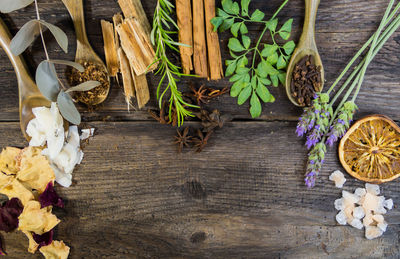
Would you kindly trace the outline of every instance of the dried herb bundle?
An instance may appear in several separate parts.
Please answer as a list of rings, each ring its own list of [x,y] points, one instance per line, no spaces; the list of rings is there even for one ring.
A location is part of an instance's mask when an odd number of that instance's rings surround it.
[[[231,0],[222,0],[222,9],[217,10],[218,16],[212,19],[214,30],[224,31],[229,29],[233,36],[229,41],[228,46],[232,59],[226,61],[227,68],[225,74],[230,80],[233,84],[230,92],[232,97],[238,97],[238,104],[242,106],[250,97],[250,112],[253,118],[261,115],[262,109],[260,100],[266,103],[270,102],[274,102],[275,98],[271,95],[266,86],[272,85],[277,87],[280,81],[284,85],[286,76],[286,68],[295,46],[294,41],[286,41],[290,38],[292,23],[292,19],[287,20],[278,30],[278,20],[276,17],[280,11],[286,4],[289,0],[285,0],[282,4],[269,20],[264,20],[265,14],[257,9],[250,15],[249,10],[250,0],[241,0],[241,7],[238,3]],[[246,35],[249,32],[246,24],[251,23],[259,24],[265,26],[253,48],[250,37]],[[270,34],[272,43],[261,45],[261,41],[267,32]],[[277,35],[283,40],[287,42],[281,46],[276,40]],[[250,54],[251,59],[247,58]]]
[[[100,85],[99,81],[89,81],[67,89],[57,75],[54,64],[66,65],[84,73],[84,68],[79,64],[74,62],[61,60],[54,60],[50,59],[47,49],[43,33],[43,27],[47,28],[52,34],[63,51],[67,53],[68,47],[68,40],[67,36],[60,28],[56,26],[41,20],[39,12],[37,0],[14,0],[7,3],[1,3],[0,12],[11,12],[25,7],[34,2],[35,4],[37,18],[26,23],[18,32],[12,40],[10,46],[12,52],[15,56],[22,54],[34,41],[38,35],[40,35],[46,56],[46,60],[42,61],[39,65],[36,71],[36,83],[41,93],[48,99],[53,102],[57,102],[60,111],[63,117],[70,122],[78,125],[81,121],[81,117],[69,93],[75,92],[88,91]]]

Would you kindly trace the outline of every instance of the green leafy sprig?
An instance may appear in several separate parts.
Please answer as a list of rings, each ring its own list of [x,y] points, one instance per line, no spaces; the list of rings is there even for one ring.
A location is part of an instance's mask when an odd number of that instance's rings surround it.
[[[250,0],[241,0],[241,7],[238,3],[231,0],[222,0],[222,9],[218,8],[216,17],[211,21],[214,26],[214,30],[224,31],[229,29],[233,36],[229,39],[228,46],[232,59],[226,61],[226,77],[230,77],[230,82],[233,82],[230,93],[232,97],[237,97],[239,106],[243,104],[250,98],[250,112],[253,118],[260,116],[262,111],[261,100],[265,103],[271,103],[275,101],[274,97],[269,91],[267,87],[272,85],[276,88],[280,83],[285,84],[286,72],[286,68],[296,44],[289,40],[291,33],[293,19],[288,19],[278,30],[278,20],[276,17],[280,11],[286,4],[289,0],[285,0],[276,12],[269,20],[265,21],[265,14],[261,11],[257,9],[250,15],[249,10]],[[256,43],[252,44],[250,37],[246,35],[248,32],[247,24],[251,23],[263,24],[264,28]],[[261,44],[261,42],[268,31],[272,42],[269,44]],[[280,45],[277,41],[278,36],[287,43]]]
[[[34,2],[36,10],[36,19],[31,20],[21,27],[10,43],[10,48],[12,53],[17,56],[22,54],[35,40],[40,35],[46,59],[40,63],[36,71],[35,78],[38,88],[44,97],[53,102],[57,103],[60,112],[65,119],[74,124],[79,125],[81,121],[81,116],[75,105],[70,93],[80,91],[88,91],[100,85],[99,81],[88,81],[73,87],[67,89],[59,78],[56,72],[55,64],[65,65],[70,66],[84,73],[84,67],[76,62],[61,60],[54,60],[50,59],[44,38],[43,29],[47,28],[52,34],[61,48],[66,54],[68,51],[68,37],[59,27],[41,20],[37,0],[5,0],[0,7],[0,12],[7,13],[24,8]]]
[[[185,76],[190,76],[180,72],[180,67],[175,65],[169,58],[167,55],[168,48],[179,53],[178,46],[184,45],[175,41],[172,37],[179,30],[178,26],[171,16],[174,11],[175,7],[169,0],[159,0],[157,3],[156,8],[154,13],[153,26],[151,34],[151,40],[153,45],[156,46],[156,59],[154,63],[159,63],[156,74],[162,75],[157,88],[157,98],[159,103],[160,109],[162,105],[165,94],[170,90],[169,107],[168,112],[170,121],[172,121],[173,112],[176,112],[178,126],[182,125],[186,116],[193,116],[192,112],[187,107],[195,108],[199,108],[198,106],[187,103],[182,97],[182,93],[178,88],[177,81],[178,83],[180,77]],[[162,83],[167,79],[167,87],[161,92]]]

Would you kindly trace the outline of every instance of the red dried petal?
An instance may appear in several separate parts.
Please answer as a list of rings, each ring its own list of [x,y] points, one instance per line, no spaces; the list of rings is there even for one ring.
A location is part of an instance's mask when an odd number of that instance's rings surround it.
[[[39,246],[38,248],[40,249],[40,247],[50,245],[52,243],[53,239],[54,232],[53,229],[41,235],[35,234],[37,233],[31,233],[33,234],[33,238],[35,241]]]
[[[17,228],[19,223],[18,218],[20,214],[21,214],[23,210],[23,206],[21,202],[18,198],[12,198],[12,199],[6,202],[1,206],[0,211],[0,230],[7,232],[10,232]]]
[[[39,201],[41,205],[42,208],[50,206],[56,206],[62,208],[64,208],[64,203],[62,199],[58,196],[55,190],[52,182],[49,182],[45,190],[39,197]]]

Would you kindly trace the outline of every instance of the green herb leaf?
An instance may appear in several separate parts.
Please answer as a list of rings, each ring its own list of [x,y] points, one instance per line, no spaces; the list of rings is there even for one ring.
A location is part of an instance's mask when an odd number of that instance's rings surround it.
[[[246,36],[247,35],[242,35],[242,39],[243,45],[245,48],[245,49],[249,49],[251,42],[251,41],[250,37]]]
[[[261,63],[261,67],[263,71],[264,70],[267,74],[271,76],[276,75],[280,72],[274,68],[268,61],[263,60]]]
[[[35,78],[38,88],[44,97],[53,102],[56,102],[60,89],[59,81],[58,81],[54,64],[50,63],[46,60],[40,63],[36,71]]]
[[[272,55],[268,56],[267,60],[271,65],[275,65],[278,61],[278,59],[279,57],[277,52],[274,52]]]
[[[211,22],[214,27],[214,29],[212,29],[216,32],[221,24],[224,22],[224,18],[222,17],[215,17],[211,19]]]
[[[81,117],[70,95],[61,90],[57,98],[57,102],[60,112],[64,118],[73,124],[78,125],[81,123]]]
[[[231,82],[235,82],[241,80],[243,80],[244,76],[245,75],[239,74],[234,74],[233,76],[229,78],[230,83]]]
[[[279,31],[280,32],[286,32],[290,33],[292,29],[292,25],[293,19],[290,19],[286,21]]]
[[[271,80],[274,87],[278,87],[279,85],[279,81],[278,74],[274,74],[276,75],[270,75]]]
[[[290,36],[290,33],[289,32],[285,32],[281,31],[283,32],[279,32],[280,37],[285,40],[288,40]]]
[[[223,9],[226,13],[233,14],[232,9],[233,4],[232,0],[222,0],[221,2]]]
[[[252,77],[251,80],[251,85],[253,89],[256,89],[257,87],[257,77]]]
[[[278,73],[278,77],[281,84],[284,85],[286,84],[286,73],[284,72],[279,74]]]
[[[0,8],[0,12],[3,13],[9,13],[25,7],[29,5],[35,1],[33,0],[1,0]]]
[[[219,27],[219,31],[222,32],[223,32],[229,29],[234,24],[235,18],[231,18],[229,19],[225,19],[221,26]]]
[[[250,70],[249,68],[245,67],[239,67],[236,69],[236,73],[239,74],[247,74]]]
[[[270,31],[275,32],[277,27],[278,21],[278,19],[274,19],[268,22],[268,28]]]
[[[250,101],[250,113],[253,119],[254,118],[259,117],[261,115],[262,107],[261,109],[261,104],[259,99],[255,93],[253,93],[253,94]]]
[[[250,0],[241,0],[241,6],[242,12],[242,16],[248,16],[248,12]]]
[[[286,68],[287,64],[285,58],[284,59],[283,55],[280,55],[277,62],[276,67],[278,69],[282,69]]]
[[[260,77],[258,78],[259,82],[260,82],[264,85],[271,85],[271,81],[269,79]]]
[[[238,22],[236,23],[234,23],[231,28],[231,32],[234,37],[237,37],[238,36],[238,32],[240,28],[242,23]]]
[[[268,57],[272,55],[278,50],[278,46],[277,45],[265,44],[264,43],[264,48],[261,53],[262,56],[264,57]]]
[[[263,85],[260,83],[259,82],[257,89],[256,87],[256,92],[257,94],[263,102],[267,103],[270,99],[271,95],[267,88]]]
[[[246,23],[242,23],[241,28],[240,26],[240,30],[241,34],[247,34],[248,33],[248,29],[246,25],[244,24]]]
[[[223,9],[218,8],[217,11],[217,16],[221,17],[225,19],[232,16],[229,15],[229,14],[222,10]]]
[[[247,66],[248,64],[248,60],[246,56],[244,56],[238,60],[237,63],[237,67],[239,68],[243,68]]]
[[[234,83],[231,88],[230,95],[233,97],[237,97],[244,87],[245,87],[249,84],[247,82],[239,81],[238,81]]]
[[[241,105],[246,102],[249,98],[252,92],[253,87],[252,89],[251,83],[250,85],[249,83],[240,93],[238,97],[238,105]]]
[[[245,49],[237,38],[231,38],[230,40],[229,38],[228,48],[233,51],[236,52],[240,52],[245,50]]]
[[[232,6],[232,11],[234,15],[238,15],[240,10],[239,5],[237,2],[234,2]]]
[[[237,61],[230,63],[227,67],[226,69],[225,76],[228,77],[230,76],[235,72],[237,63],[235,62]]]
[[[283,46],[283,48],[286,54],[288,55],[292,54],[293,51],[295,47],[295,45],[294,41],[290,41],[286,43]]]
[[[262,21],[264,19],[265,15],[265,14],[258,9],[256,9],[251,16],[250,20],[251,19],[253,21]]]

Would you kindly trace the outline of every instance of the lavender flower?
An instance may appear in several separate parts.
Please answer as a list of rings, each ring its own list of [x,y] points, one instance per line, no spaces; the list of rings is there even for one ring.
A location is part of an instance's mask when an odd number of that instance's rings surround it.
[[[313,128],[315,123],[315,116],[311,108],[306,108],[303,114],[299,119],[299,122],[296,129],[296,133],[298,137],[302,137],[302,136]]]
[[[315,186],[315,182],[316,178],[319,174],[325,159],[326,147],[324,143],[322,142],[318,142],[320,143],[316,144],[309,154],[308,160],[307,171],[305,178],[305,183],[308,188],[311,188]]]

